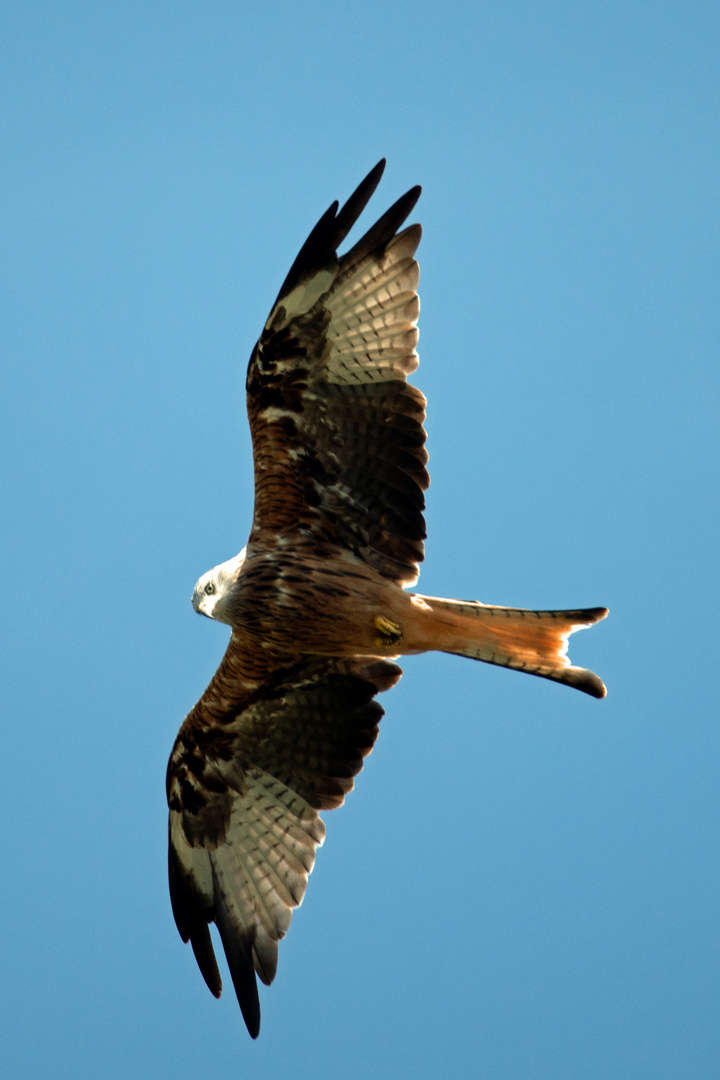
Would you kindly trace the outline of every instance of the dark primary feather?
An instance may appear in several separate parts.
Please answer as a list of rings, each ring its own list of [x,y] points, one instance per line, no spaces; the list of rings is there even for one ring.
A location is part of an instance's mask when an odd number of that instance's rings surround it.
[[[339,261],[342,274],[346,274],[364,259],[384,248],[406,219],[416,204],[422,191],[421,185],[416,185],[396,201],[377,222],[358,242],[353,248],[342,256]]]
[[[383,158],[368,174],[338,213],[339,204],[337,200],[331,205],[312,230],[293,263],[280,289],[274,307],[304,279],[326,264],[334,255],[365,207],[377,187],[385,169],[386,159]]]

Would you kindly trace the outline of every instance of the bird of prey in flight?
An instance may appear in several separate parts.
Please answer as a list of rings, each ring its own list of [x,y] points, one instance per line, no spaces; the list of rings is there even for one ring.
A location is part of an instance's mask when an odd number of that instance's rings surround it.
[[[245,1023],[253,1039],[259,1034],[260,1012],[256,976],[269,985],[276,972],[278,946],[303,895],[325,827],[318,812],[341,806],[374,743],[383,711],[374,698],[401,678],[396,656],[440,650],[558,681],[599,698],[607,691],[594,672],[570,665],[566,656],[568,635],[605,617],[607,610],[534,611],[424,596],[405,591],[416,583],[424,551],[424,492],[428,485],[424,395],[406,379],[417,368],[418,268],[414,255],[422,234],[420,224],[402,227],[420,195],[420,186],[407,191],[344,255],[337,251],[380,182],[384,159],[371,171],[341,209],[335,201],[313,229],[285,279],[249,362],[246,387],[254,460],[254,517],[247,545],[237,556],[202,575],[191,598],[196,611],[232,627],[228,648],[213,679],[180,728],[168,766],[170,895],[181,939],[189,941],[210,992],[219,997],[222,986],[208,925],[216,923]]]

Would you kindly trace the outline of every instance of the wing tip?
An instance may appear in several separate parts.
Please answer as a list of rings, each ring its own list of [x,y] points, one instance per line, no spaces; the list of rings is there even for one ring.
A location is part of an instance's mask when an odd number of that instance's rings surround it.
[[[206,985],[214,997],[220,999],[222,992],[222,982],[213,947],[208,924],[204,923],[193,932],[190,941],[195,958]]]
[[[215,920],[223,945],[234,988],[243,1018],[250,1036],[254,1039],[259,1035],[261,1015],[256,975],[252,957],[252,933],[242,931],[235,923],[226,899],[221,890],[215,889]]]

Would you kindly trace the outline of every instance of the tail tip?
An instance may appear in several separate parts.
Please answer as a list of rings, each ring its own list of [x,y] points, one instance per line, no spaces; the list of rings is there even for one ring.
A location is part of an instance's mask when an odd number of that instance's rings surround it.
[[[593,672],[588,669],[570,666],[561,673],[561,681],[597,699],[601,699],[607,697],[607,689],[603,681]]]
[[[577,626],[589,626],[601,621],[607,617],[610,610],[606,607],[594,607],[596,608],[582,609],[577,612],[578,616],[582,617],[582,622]],[[565,614],[563,611],[558,614]]]

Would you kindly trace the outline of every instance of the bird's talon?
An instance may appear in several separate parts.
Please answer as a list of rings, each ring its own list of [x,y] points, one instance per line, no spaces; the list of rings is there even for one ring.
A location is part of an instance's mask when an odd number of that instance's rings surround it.
[[[373,620],[375,628],[379,631],[381,636],[376,640],[375,644],[379,646],[388,646],[396,644],[402,637],[402,631],[400,626],[392,620],[382,615],[377,615]]]

